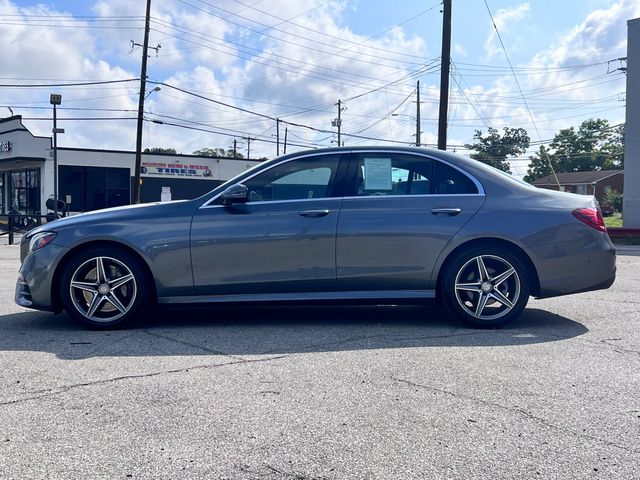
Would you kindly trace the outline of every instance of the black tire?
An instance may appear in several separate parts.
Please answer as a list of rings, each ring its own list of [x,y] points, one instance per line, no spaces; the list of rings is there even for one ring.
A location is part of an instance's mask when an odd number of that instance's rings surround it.
[[[503,248],[493,247],[473,247],[456,256],[447,266],[438,292],[447,311],[454,317],[475,328],[498,328],[508,324],[517,318],[526,306],[530,293],[530,285],[527,268],[517,254]],[[484,272],[481,279],[480,272],[484,265]]]
[[[150,292],[146,273],[139,259],[133,254],[125,250],[114,247],[92,247],[76,253],[65,263],[60,282],[60,298],[67,313],[76,321],[88,328],[102,330],[118,328],[131,323],[135,319],[141,317],[150,304]],[[97,277],[100,264],[102,273]]]

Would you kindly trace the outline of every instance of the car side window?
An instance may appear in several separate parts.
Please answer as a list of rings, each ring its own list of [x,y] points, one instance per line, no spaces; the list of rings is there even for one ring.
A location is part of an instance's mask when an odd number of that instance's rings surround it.
[[[435,161],[434,170],[434,194],[479,194],[478,189],[474,182],[467,176],[460,171],[440,161]]]
[[[432,160],[424,157],[391,153],[382,153],[362,154],[357,156],[356,182],[355,191],[357,196],[373,196],[422,195],[431,193]]]
[[[250,202],[291,200],[335,197],[333,186],[338,168],[340,157],[336,155],[323,155],[325,156],[307,157],[290,161],[276,166],[244,182],[248,189]]]

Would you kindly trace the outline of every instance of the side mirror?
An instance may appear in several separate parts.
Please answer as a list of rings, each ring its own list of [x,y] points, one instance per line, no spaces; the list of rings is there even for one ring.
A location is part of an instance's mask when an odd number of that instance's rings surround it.
[[[235,203],[246,203],[248,200],[248,188],[243,184],[234,184],[223,191],[221,195],[222,203],[224,205],[231,205]]]

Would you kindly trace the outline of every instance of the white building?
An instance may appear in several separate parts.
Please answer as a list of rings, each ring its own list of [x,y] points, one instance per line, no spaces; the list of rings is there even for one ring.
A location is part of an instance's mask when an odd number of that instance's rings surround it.
[[[13,207],[21,213],[34,215],[47,213],[45,202],[54,192],[54,176],[52,139],[48,137],[35,137],[22,123],[22,117],[18,115],[0,119],[0,214],[7,214]],[[58,147],[58,193],[60,198],[68,203],[71,213],[129,204],[133,195],[133,185],[135,173],[135,151],[104,150]],[[161,192],[170,192],[172,200],[194,198],[203,194],[259,162],[242,159],[142,153],[142,177],[141,198],[142,202],[161,201]]]

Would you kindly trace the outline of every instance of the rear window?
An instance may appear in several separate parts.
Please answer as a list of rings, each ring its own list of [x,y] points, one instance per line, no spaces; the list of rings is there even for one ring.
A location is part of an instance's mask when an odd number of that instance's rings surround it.
[[[460,171],[440,161],[435,161],[434,170],[434,194],[479,194],[476,184],[470,178]]]

